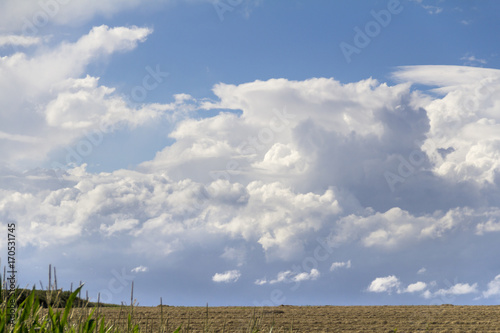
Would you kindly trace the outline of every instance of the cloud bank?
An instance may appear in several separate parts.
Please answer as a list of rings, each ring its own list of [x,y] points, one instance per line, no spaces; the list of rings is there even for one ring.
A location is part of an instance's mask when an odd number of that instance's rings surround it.
[[[431,281],[417,281],[404,286],[395,273],[373,274],[364,255],[385,256],[389,262],[409,264],[403,253],[412,249],[417,253],[437,248],[446,240],[457,251],[468,244],[481,254],[480,243],[493,244],[490,235],[499,232],[499,194],[500,118],[500,70],[447,66],[423,66],[401,67],[393,74],[399,83],[391,85],[371,78],[344,84],[332,78],[313,78],[301,81],[274,79],[238,84],[219,83],[213,87],[214,99],[197,99],[185,94],[177,95],[173,104],[143,104],[134,107],[112,87],[102,86],[98,78],[87,75],[86,68],[98,59],[134,49],[153,32],[148,28],[99,26],[77,40],[28,55],[21,52],[0,58],[1,111],[0,140],[2,165],[0,181],[0,217],[3,223],[18,221],[21,247],[41,249],[40,256],[57,248],[85,261],[89,253],[106,253],[113,257],[142,256],[145,260],[127,269],[145,275],[165,269],[159,262],[174,266],[201,252],[214,267],[201,267],[205,283],[220,282],[243,284],[262,289],[284,282],[311,284],[335,278],[331,270],[368,277],[373,282],[357,287],[374,293],[417,294],[429,298],[482,293],[484,299],[498,295],[498,273],[491,264],[485,271],[489,275],[478,282],[460,283],[430,291]],[[146,128],[161,119],[171,121],[174,129],[167,133],[172,142],[136,167],[108,172],[88,172],[86,164],[72,157],[56,163],[64,169],[41,168],[25,170],[26,166],[41,163],[52,165],[50,155],[71,145],[83,150],[82,139],[96,144],[118,128]],[[285,267],[311,255],[318,237],[326,237],[332,252],[325,265],[294,271]],[[411,269],[415,272],[425,264],[425,274],[438,274],[439,260],[430,258]],[[39,40],[16,39],[5,42],[37,46]],[[71,249],[94,244],[84,255]],[[411,84],[431,86],[431,90],[416,89]],[[467,265],[477,264],[472,256],[465,256]],[[212,112],[212,116],[194,116],[194,112]],[[238,270],[227,270],[228,262],[237,266]],[[104,2],[92,9],[105,11]],[[341,258],[342,251],[348,252],[350,260]]]

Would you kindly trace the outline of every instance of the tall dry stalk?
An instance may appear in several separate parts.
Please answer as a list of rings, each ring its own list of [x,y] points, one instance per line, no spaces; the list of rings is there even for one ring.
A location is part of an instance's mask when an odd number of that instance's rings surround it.
[[[49,264],[49,280],[48,289],[50,290],[52,289],[51,278],[51,273],[52,269],[51,268],[51,264]]]
[[[55,290],[58,290],[57,279],[56,271],[56,267],[54,265],[54,280]]]
[[[162,297],[160,297],[160,313],[161,311],[160,316],[160,333],[163,333],[163,310]]]
[[[133,296],[134,288],[134,281],[132,281],[131,288],[131,309],[133,312],[134,300]]]

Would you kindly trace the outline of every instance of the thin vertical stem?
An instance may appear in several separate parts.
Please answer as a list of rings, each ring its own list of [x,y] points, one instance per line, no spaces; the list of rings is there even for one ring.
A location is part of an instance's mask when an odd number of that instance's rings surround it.
[[[160,333],[164,332],[163,331],[163,310],[162,297],[160,297],[160,310],[161,314],[160,319]]]
[[[98,294],[97,302],[96,319],[97,323],[96,328],[96,333],[98,332],[99,320],[98,321],[99,317],[99,312],[100,296],[100,291]]]
[[[58,290],[57,281],[56,268],[54,265],[54,276],[55,290]]]
[[[133,299],[134,301],[133,297],[134,285],[134,281],[132,281],[131,290],[131,306],[133,311]]]
[[[51,269],[51,264],[49,264],[49,279],[48,290],[50,291],[52,289],[51,278],[51,273],[52,267]]]

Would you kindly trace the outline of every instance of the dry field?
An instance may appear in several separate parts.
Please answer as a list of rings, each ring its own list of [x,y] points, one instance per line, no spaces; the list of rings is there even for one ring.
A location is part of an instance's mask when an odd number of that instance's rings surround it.
[[[165,331],[169,333],[182,324],[183,332],[251,332],[251,326],[259,327],[259,332],[269,332],[273,325],[273,332],[500,332],[500,306],[464,306],[442,305],[440,306],[284,306],[259,308],[251,307],[183,307],[163,306],[161,311],[159,307],[135,307],[133,311],[134,322],[139,324],[142,332],[159,332],[160,319],[163,315]],[[120,325],[126,325],[125,319],[129,312],[129,308],[102,308],[98,310],[105,315],[106,321]]]

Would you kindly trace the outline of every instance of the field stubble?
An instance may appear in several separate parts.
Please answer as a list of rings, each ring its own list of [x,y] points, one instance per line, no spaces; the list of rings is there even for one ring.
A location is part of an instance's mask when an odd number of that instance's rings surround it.
[[[163,306],[162,311],[159,307],[134,307],[133,314],[135,322],[139,324],[143,332],[159,332],[161,313],[163,311],[164,326],[166,332],[172,331],[180,325],[191,332],[248,332],[252,325],[259,328],[261,332],[269,332],[272,326],[272,332],[455,332],[500,332],[500,306],[454,306],[450,305],[432,306],[287,306],[283,306],[258,308],[254,307],[185,307]],[[124,313],[129,309],[113,308],[103,308],[101,313],[105,315],[107,323],[112,323],[116,326],[126,325]]]

